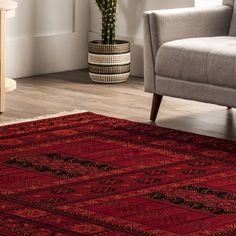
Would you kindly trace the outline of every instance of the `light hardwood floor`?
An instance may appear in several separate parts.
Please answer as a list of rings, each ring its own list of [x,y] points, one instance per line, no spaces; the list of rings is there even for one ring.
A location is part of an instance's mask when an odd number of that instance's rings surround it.
[[[32,77],[17,79],[17,90],[7,94],[6,101],[6,112],[0,115],[0,122],[10,121],[18,119],[35,117],[41,115],[51,114],[63,111],[70,111],[76,109],[85,110],[101,114],[147,123],[149,123],[149,119],[152,95],[143,92],[143,79],[131,77],[127,83],[111,85],[93,84],[89,79],[87,70],[80,70]],[[164,97],[156,123],[157,125],[216,137],[236,140],[236,109],[228,110],[224,107],[195,102],[172,98]]]

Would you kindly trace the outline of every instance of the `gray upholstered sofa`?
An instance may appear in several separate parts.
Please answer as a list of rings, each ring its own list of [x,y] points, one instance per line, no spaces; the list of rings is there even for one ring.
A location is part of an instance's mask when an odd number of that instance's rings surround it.
[[[223,6],[219,6],[203,8],[190,8],[166,10],[149,11],[144,13],[144,57],[145,91],[153,94],[153,101],[151,115],[151,120],[155,121],[163,95],[210,103],[232,107],[236,107],[236,0],[225,0]]]

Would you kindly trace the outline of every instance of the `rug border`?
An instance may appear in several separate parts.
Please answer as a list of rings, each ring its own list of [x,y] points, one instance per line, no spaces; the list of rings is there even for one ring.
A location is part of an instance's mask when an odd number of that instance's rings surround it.
[[[10,125],[21,123],[29,122],[34,121],[42,120],[46,119],[53,118],[61,116],[68,115],[84,113],[89,112],[86,110],[74,110],[70,111],[66,111],[55,113],[53,113],[45,115],[36,116],[31,118],[26,118],[11,120],[13,121],[0,122],[0,127]]]
[[[91,112],[87,110],[83,110],[75,109],[76,110],[57,112],[59,113],[54,113],[43,115],[37,116],[30,118],[15,119],[15,120],[3,122],[0,121],[0,127],[17,124],[30,122],[42,120],[59,117],[62,116],[77,114],[87,113],[91,113],[102,116],[108,117],[114,119],[126,120],[127,121],[136,123],[144,125],[152,125],[157,127],[165,129],[179,131],[185,133],[189,133],[195,135],[211,138],[215,139],[222,140],[230,142],[236,142],[236,140],[234,139],[228,139],[221,137],[211,136],[204,134],[193,132],[189,131],[181,130],[174,128],[162,126],[160,126],[156,123],[153,125],[153,123],[148,122],[144,122],[136,121],[125,118],[119,118],[112,116],[102,114]]]

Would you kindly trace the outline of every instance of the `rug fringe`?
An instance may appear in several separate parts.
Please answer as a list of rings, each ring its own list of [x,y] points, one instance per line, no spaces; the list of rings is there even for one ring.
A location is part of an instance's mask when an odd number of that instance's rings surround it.
[[[10,125],[20,123],[33,121],[45,119],[52,118],[59,116],[68,115],[74,114],[88,112],[85,110],[74,110],[72,111],[68,111],[70,112],[65,111],[57,113],[44,115],[40,116],[33,117],[31,118],[21,119],[17,119],[12,121],[6,122],[0,122],[0,126]]]

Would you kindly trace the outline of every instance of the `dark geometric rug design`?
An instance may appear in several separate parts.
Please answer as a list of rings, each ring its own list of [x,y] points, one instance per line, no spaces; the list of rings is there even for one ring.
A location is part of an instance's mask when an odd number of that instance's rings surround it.
[[[228,141],[119,119],[107,117],[87,112],[54,118],[11,125],[0,127],[0,235],[17,236],[67,236],[71,235],[118,236],[136,235],[141,236],[151,236],[155,235],[166,236],[186,235],[197,236],[207,235],[214,236],[232,236],[236,234],[236,142]]]

